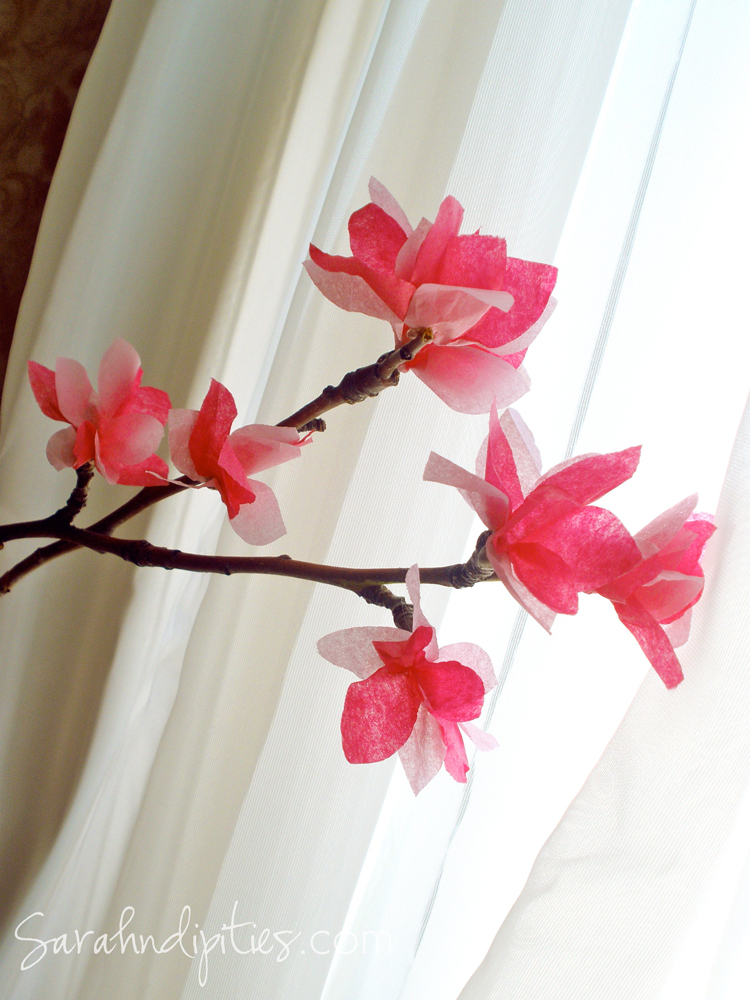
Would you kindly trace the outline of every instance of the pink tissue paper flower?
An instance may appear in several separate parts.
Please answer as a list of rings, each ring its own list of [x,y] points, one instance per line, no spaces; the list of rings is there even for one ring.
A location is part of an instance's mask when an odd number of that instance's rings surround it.
[[[641,552],[629,532],[611,512],[590,504],[632,476],[641,457],[638,446],[617,453],[584,455],[562,462],[542,476],[539,456],[531,434],[517,413],[507,410],[499,421],[495,407],[491,410],[489,435],[478,456],[476,476],[432,452],[422,478],[456,487],[492,532],[486,544],[487,555],[496,574],[512,595],[548,631],[556,613],[575,614],[578,609],[578,593],[595,591],[632,569],[641,559]]]
[[[213,379],[199,411],[188,409],[173,409],[169,415],[169,446],[172,459],[177,469],[196,482],[218,490],[227,508],[231,526],[244,541],[256,545],[267,544],[281,537],[286,531],[275,495],[269,486],[248,476],[298,457],[300,446],[308,439],[301,439],[296,429],[255,424],[242,427],[230,433],[237,411],[233,395],[220,383]]]
[[[415,795],[439,772],[442,765],[456,781],[465,783],[469,767],[462,732],[482,751],[497,747],[496,739],[470,722],[480,715],[485,694],[497,684],[489,656],[479,646],[463,642],[438,649],[435,633],[421,610],[418,566],[412,566],[405,580],[414,609],[413,632],[391,627],[357,627],[334,632],[318,640],[318,650],[327,661],[351,671],[361,679],[348,687],[341,723],[343,749],[348,762],[363,763],[382,761],[397,751]]]
[[[715,530],[712,515],[693,512],[697,502],[697,494],[680,502],[655,519],[634,536],[642,557],[636,567],[597,590],[600,594],[610,600],[620,620],[633,635],[652,665],[668,688],[673,688],[683,680],[682,670],[674,649],[685,643],[689,637],[691,609],[701,596],[704,584],[704,576],[700,561],[706,543]]]
[[[91,460],[110,483],[144,486],[163,484],[169,472],[166,463],[153,452],[160,443],[170,407],[169,394],[159,389],[140,386],[142,371],[138,354],[126,340],[118,338],[103,356],[98,372],[98,392],[94,391],[83,366],[71,358],[57,358],[55,372],[34,361],[28,361],[28,373],[32,391],[43,413],[52,419],[70,424],[49,438],[46,452],[49,462],[58,470],[68,467],[78,468]]]
[[[464,209],[454,197],[446,197],[440,206],[434,224],[423,218],[414,230],[397,202],[381,183],[371,177],[369,188],[371,202],[351,215],[348,225],[352,257],[332,256],[310,245],[310,257],[304,265],[319,290],[338,307],[384,319],[392,324],[398,347],[410,338],[410,330],[430,327],[435,339],[401,368],[410,369],[451,408],[464,413],[487,413],[494,402],[503,407],[521,397],[530,387],[529,377],[521,365],[526,351],[548,318],[555,304],[551,296],[558,270],[548,265],[507,257],[505,239],[475,234],[458,235]]]

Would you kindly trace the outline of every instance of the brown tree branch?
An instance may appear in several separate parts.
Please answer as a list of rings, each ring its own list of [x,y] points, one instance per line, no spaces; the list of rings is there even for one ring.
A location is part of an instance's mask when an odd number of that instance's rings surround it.
[[[44,528],[44,537],[51,537],[104,554],[112,554],[135,565],[224,575],[255,574],[283,576],[331,585],[352,591],[370,602],[390,608],[405,622],[408,605],[382,588],[384,584],[401,583],[405,581],[408,568],[356,568],[329,566],[291,559],[287,556],[254,556],[248,557],[204,555],[156,546],[144,540],[122,539],[60,523],[53,525],[50,518]],[[468,563],[419,569],[422,583],[451,587],[469,586],[471,572],[468,568],[477,558],[476,552]],[[7,593],[15,580],[10,578],[10,571],[0,578],[0,593]],[[485,573],[474,581],[490,579]]]
[[[345,402],[351,404],[377,395],[385,388],[397,384],[399,365],[413,358],[423,346],[432,339],[432,330],[420,329],[405,345],[381,356],[375,364],[348,373],[337,387],[328,386],[317,398],[277,425],[296,427],[300,432],[325,430],[325,421],[320,418],[321,414]],[[181,492],[193,482],[184,475],[177,481],[161,486],[143,488],[135,496],[105,517],[89,526],[89,531],[108,536],[118,527],[155,503]],[[15,565],[0,578],[0,594],[8,592],[16,582],[48,562],[78,548],[78,544],[68,539],[61,539],[51,544],[39,548]],[[45,530],[59,524],[64,512],[75,509],[71,505],[74,496],[85,498],[85,488],[83,494],[76,493],[82,485],[80,478],[64,509],[43,520],[0,526],[0,548],[9,540],[32,537],[59,537]],[[69,518],[65,515],[66,522],[70,523],[82,507],[83,502]]]
[[[413,359],[422,348],[433,339],[432,329],[427,328],[409,331],[415,335],[402,346],[381,356],[376,363],[356,370],[347,374],[337,386],[327,386],[318,397],[277,425],[301,428],[328,411],[344,403],[353,404],[378,395],[383,389],[399,384],[399,366],[405,362]]]

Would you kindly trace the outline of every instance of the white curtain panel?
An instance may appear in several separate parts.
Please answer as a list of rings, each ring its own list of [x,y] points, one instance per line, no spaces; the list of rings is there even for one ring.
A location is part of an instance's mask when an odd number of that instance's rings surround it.
[[[307,241],[345,253],[347,215],[364,202],[370,173],[391,187],[412,220],[433,212],[447,189],[465,203],[468,225],[504,235],[516,255],[573,264],[568,293],[577,304],[541,344],[526,409],[550,464],[562,456],[573,427],[585,450],[609,450],[651,437],[657,457],[646,471],[651,494],[626,503],[633,529],[650,518],[659,474],[678,486],[691,477],[685,453],[648,428],[678,427],[679,378],[685,379],[695,450],[725,463],[746,390],[737,332],[727,336],[735,365],[715,395],[727,412],[701,422],[693,387],[717,371],[716,356],[699,340],[687,365],[669,373],[679,342],[641,324],[618,270],[651,179],[653,137],[663,131],[685,39],[702,38],[715,63],[700,126],[717,141],[727,123],[708,112],[741,74],[742,4],[616,0],[223,0],[115,0],[75,109],[48,203],[17,331],[4,401],[0,507],[4,521],[40,516],[60,505],[71,484],[43,462],[48,427],[27,390],[25,360],[75,356],[92,368],[114,336],[125,336],[142,354],[146,382],[169,389],[174,406],[198,406],[211,375],[229,385],[244,421],[277,422],[353,367],[370,362],[390,346],[390,331],[377,321],[338,312],[299,273]],[[514,606],[482,607],[496,667],[518,661],[491,725],[506,741],[467,792],[439,778],[414,803],[390,762],[355,769],[342,758],[338,725],[347,679],[314,652],[317,637],[347,625],[387,623],[387,615],[347,596],[293,581],[210,578],[130,568],[81,552],[27,579],[0,602],[4,656],[0,724],[0,786],[7,927],[0,996],[61,999],[199,997],[454,998],[480,962],[539,850],[614,730],[645,671],[638,651],[614,640],[611,658],[624,678],[590,705],[575,705],[594,669],[579,669],[566,696],[564,672],[579,640],[565,632],[556,655],[522,634]],[[573,863],[554,885],[549,871],[572,853],[563,822],[558,853],[545,854],[467,992],[469,996],[651,996],[677,954],[679,919],[698,896],[677,891],[679,862],[663,895],[652,884],[678,815],[648,812],[655,796],[676,795],[687,786],[692,714],[721,683],[703,668],[713,644],[731,641],[712,625],[727,571],[720,560],[686,663],[701,680],[669,694],[649,680],[617,738],[635,751],[609,751],[601,766],[625,786],[626,816],[592,792],[585,842],[606,853],[610,834],[625,843],[604,888]],[[340,564],[444,563],[460,558],[474,525],[451,492],[420,483],[422,465],[431,447],[470,467],[486,421],[451,413],[409,377],[378,400],[331,413],[328,429],[298,461],[269,475],[290,532],[271,551]],[[162,941],[175,932],[188,905],[191,933],[213,935],[232,917],[299,939],[289,956],[212,952],[204,969],[181,952],[50,955],[24,973],[12,926],[35,911],[34,936],[113,931],[130,906],[133,932]],[[199,551],[243,552],[209,492],[172,498],[136,526],[157,543]],[[700,840],[715,805],[726,830],[743,782],[738,777],[725,803],[711,800],[691,834],[699,888],[722,839]],[[720,767],[729,768],[741,696],[717,704],[695,747],[714,746],[728,724]],[[646,897],[671,928],[669,940],[646,918],[636,928],[648,958],[618,993],[631,919],[642,918]],[[345,955],[325,946],[340,931],[391,931],[393,950]],[[628,360],[626,327],[611,327],[622,290],[626,319],[660,356],[639,366]],[[559,767],[545,785],[543,767],[514,769],[546,727]],[[561,678],[537,720],[531,692],[557,654]],[[585,722],[596,713],[579,759],[554,746],[560,731]],[[582,953],[598,938],[580,983],[564,963],[573,933]],[[739,499],[728,490],[721,515],[740,538]],[[470,620],[461,594],[445,624],[458,632]],[[92,516],[109,509],[112,491],[98,486],[89,504]],[[649,55],[642,66],[622,62],[634,37]],[[669,402],[644,407],[639,427],[633,391]],[[658,768],[668,750],[679,763],[671,785]],[[427,611],[439,622],[448,595],[430,594]],[[549,803],[532,824],[527,817],[529,794]],[[614,898],[613,879],[622,898],[603,924],[599,903]],[[719,324],[731,325],[731,301],[722,297]],[[630,98],[638,103],[638,126],[621,110]],[[18,543],[2,552],[3,567],[25,549]],[[709,309],[710,290],[684,306]],[[319,931],[319,954],[303,947]]]

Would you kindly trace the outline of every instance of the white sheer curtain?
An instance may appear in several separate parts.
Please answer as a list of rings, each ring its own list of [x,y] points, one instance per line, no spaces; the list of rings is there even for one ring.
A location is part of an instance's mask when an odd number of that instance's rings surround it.
[[[600,332],[608,295],[690,11],[690,3],[651,4],[590,0],[253,0],[115,2],[80,96],[51,193],[16,338],[3,414],[2,519],[41,516],[62,500],[68,485],[42,464],[46,427],[23,381],[28,356],[50,365],[59,353],[93,364],[114,336],[126,336],[141,352],[148,382],[168,388],[175,405],[197,405],[212,374],[232,388],[245,420],[278,421],[343,372],[371,360],[388,346],[389,333],[374,321],[335,312],[298,274],[307,239],[343,251],[347,215],[364,201],[371,172],[393,189],[412,218],[431,213],[448,187],[467,207],[467,224],[507,236],[511,253],[548,261],[565,231],[559,262],[581,255],[599,199],[618,189],[619,201],[601,214],[598,248],[568,287],[583,312],[563,314],[531,362],[535,388],[525,409],[551,463],[562,455]],[[454,997],[481,959],[547,836],[612,733],[644,672],[638,651],[616,638],[607,652],[622,668],[621,680],[576,712],[570,690],[560,734],[604,705],[576,762],[562,751],[558,769],[514,770],[538,734],[554,719],[554,685],[535,728],[534,684],[549,682],[551,662],[574,663],[587,625],[598,638],[596,621],[563,632],[554,651],[528,636],[493,722],[506,741],[492,764],[483,759],[470,794],[439,779],[413,803],[390,763],[353,769],[341,755],[337,726],[347,679],[316,657],[315,638],[345,625],[383,622],[384,613],[294,581],[201,579],[127,568],[80,553],[30,578],[0,603],[5,650],[1,740],[5,855],[24,876],[7,889],[16,905],[10,923],[39,910],[34,935],[114,931],[126,906],[136,910],[132,930],[160,941],[176,931],[184,905],[209,936],[231,917],[294,934],[388,931],[395,947],[387,954],[305,954],[302,944],[287,958],[211,953],[206,986],[183,953],[49,956],[28,972],[18,971],[25,948],[11,937],[2,952],[4,996],[66,998],[265,997]],[[419,483],[420,464],[432,446],[470,466],[485,422],[448,413],[416,380],[404,379],[400,389],[340,414],[300,462],[271,476],[290,532],[273,550],[338,563],[447,562],[460,556],[472,526],[448,491]],[[165,502],[147,525],[152,541],[190,549],[241,551],[209,495]],[[644,437],[618,387],[619,353],[583,427],[586,449],[609,450]],[[509,602],[483,613],[497,667],[510,667],[521,632]],[[614,86],[630,73],[643,121],[628,134],[636,150],[606,161],[606,135],[634,91]],[[469,988],[478,997],[500,995],[516,973],[503,944],[510,922]],[[739,415],[739,365],[728,378],[714,459],[725,460]],[[625,65],[621,41],[640,37],[646,17],[647,80]],[[512,789],[515,772],[549,804],[531,824]],[[578,693],[595,677],[596,638],[569,684]],[[634,528],[654,514],[642,487],[626,512]],[[648,392],[654,398],[676,341],[665,337]],[[558,900],[558,931],[544,947],[564,953],[568,916]],[[713,354],[679,371],[692,388],[702,367],[717,369]],[[514,854],[499,865],[491,830],[517,830],[498,842]],[[461,594],[445,625],[455,630],[468,613]],[[440,620],[446,595],[429,595],[432,620]],[[104,489],[92,498],[92,514],[108,507]],[[654,424],[666,415],[653,405],[644,409]],[[468,928],[457,946],[453,922]],[[519,810],[498,816],[502,800]],[[645,372],[627,368],[635,386]],[[658,457],[646,477],[658,481]]]

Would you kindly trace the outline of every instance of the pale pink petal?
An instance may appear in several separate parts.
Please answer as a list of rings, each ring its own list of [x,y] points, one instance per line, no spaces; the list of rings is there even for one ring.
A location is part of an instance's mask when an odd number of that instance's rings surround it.
[[[519,413],[513,409],[507,409],[500,418],[500,425],[512,449],[518,477],[524,496],[528,495],[537,483],[541,474],[542,463],[541,456],[532,433]]]
[[[637,593],[638,602],[659,622],[666,622],[674,619],[692,606],[701,595],[704,585],[704,578],[665,570],[652,582],[640,588]]]
[[[505,432],[505,428],[498,419],[496,407],[493,403],[490,413],[487,457],[485,471],[485,479],[508,496],[511,508],[514,510],[521,506],[525,497],[518,475],[515,456]]]
[[[404,320],[409,328],[431,328],[437,344],[445,344],[457,338],[474,324],[490,308],[487,304],[465,290],[437,284],[423,284],[417,288],[409,304]]]
[[[408,640],[411,633],[397,628],[384,626],[380,627],[355,627],[330,633],[318,640],[317,647],[319,654],[332,664],[349,670],[362,680],[383,666],[383,662],[373,646],[373,642],[391,642]]]
[[[256,424],[238,428],[229,437],[229,442],[246,475],[251,475],[300,457],[300,435],[294,428],[278,427]]]
[[[667,635],[664,630],[646,610],[634,599],[625,604],[613,604],[614,609],[622,622],[635,638],[652,665],[668,688],[675,688],[683,679],[683,671]]]
[[[348,687],[341,722],[342,742],[346,759],[352,763],[366,763],[384,760],[402,747],[408,741],[417,718],[421,701],[415,684],[409,672],[393,673],[384,667],[364,680],[354,682]]]
[[[662,626],[673,648],[679,648],[688,641],[690,633],[692,612],[692,608],[689,608],[684,614],[674,621]]]
[[[413,632],[421,626],[432,628],[421,609],[420,580],[418,564],[413,564],[408,571],[405,580],[408,595],[413,607]],[[432,637],[429,643],[425,648],[425,656],[429,659],[436,659],[438,655],[438,647],[434,630],[432,630]]]
[[[490,562],[498,578],[503,584],[511,595],[529,615],[535,619],[548,633],[557,614],[536,598],[521,582],[516,575],[507,553],[498,553],[489,542],[486,549]]]
[[[89,418],[89,411],[92,400],[93,390],[85,369],[79,362],[68,358],[57,358],[55,378],[56,391],[59,408],[65,419],[75,427]]]
[[[492,735],[486,732],[471,722],[459,722],[459,728],[469,737],[479,751],[486,752],[496,749],[499,745],[497,739]]]
[[[445,347],[431,344],[421,350],[408,366],[432,391],[450,407],[458,412],[473,414],[488,413],[494,402],[500,409],[517,400],[527,392],[531,383],[528,375],[523,368],[515,369],[503,359],[491,353],[469,345],[463,346],[459,344]]]
[[[487,527],[497,529],[503,526],[507,518],[508,508],[508,499],[499,489],[435,453],[431,452],[423,473],[423,480],[430,481],[452,486],[458,489],[465,500],[475,511]]]
[[[698,495],[694,494],[676,504],[653,520],[634,536],[642,551],[644,551],[641,542],[653,547],[653,551],[644,554],[652,554],[655,550],[663,547],[675,537],[694,510],[698,500]]]
[[[76,442],[76,430],[70,426],[58,431],[50,437],[46,449],[46,456],[51,465],[58,471],[68,467],[74,467],[75,463],[74,447]]]
[[[408,237],[413,231],[406,215],[394,197],[382,183],[372,176],[369,181],[368,189],[372,203],[383,209],[391,218],[395,220]]]
[[[472,643],[454,643],[440,648],[438,662],[449,661],[455,661],[468,667],[476,673],[482,680],[486,693],[497,685],[497,680],[490,657],[482,648]]]
[[[358,312],[394,323],[400,323],[401,319],[370,287],[362,277],[341,272],[330,272],[320,267],[311,260],[305,260],[304,266],[313,282],[323,295],[340,308],[349,311]]]
[[[56,391],[55,372],[34,361],[27,361],[27,370],[31,389],[40,408],[45,415],[55,420],[62,421],[66,420],[59,408]]]
[[[396,259],[395,268],[395,275],[403,280],[411,282],[412,276],[420,248],[432,225],[428,219],[422,218],[418,225],[401,248]]]
[[[427,234],[419,250],[413,274],[413,284],[421,284],[436,280],[438,269],[445,249],[450,239],[458,234],[463,216],[463,209],[459,202],[452,196],[447,196],[441,204],[434,223]]]
[[[142,373],[139,356],[135,349],[128,342],[121,338],[117,338],[105,353],[100,363],[98,377],[98,389],[100,412],[113,417],[118,409],[126,403],[139,385]]]
[[[417,795],[441,769],[445,755],[445,744],[440,725],[425,707],[421,704],[410,738],[398,752],[408,780],[415,795]]]
[[[189,447],[189,440],[198,416],[198,411],[190,409],[172,409],[169,413],[168,422],[169,434],[168,439],[171,459],[177,469],[195,481],[202,479],[195,468]]]
[[[98,444],[102,461],[109,466],[123,466],[136,465],[153,454],[160,442],[163,435],[163,426],[155,417],[145,414],[130,412],[101,424],[98,431]]]
[[[255,502],[247,504],[242,504],[237,515],[228,522],[234,531],[247,543],[253,545],[263,545],[271,543],[286,533],[286,530],[275,494],[268,485],[259,481],[247,479],[248,486],[255,495]]]

